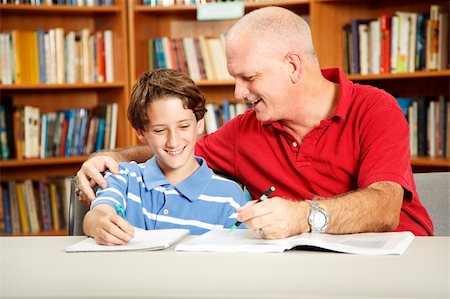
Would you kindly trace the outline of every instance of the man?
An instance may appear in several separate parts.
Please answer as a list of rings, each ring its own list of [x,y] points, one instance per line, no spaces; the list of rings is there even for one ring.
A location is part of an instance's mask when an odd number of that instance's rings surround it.
[[[432,223],[416,192],[411,168],[407,124],[395,99],[384,91],[350,82],[339,69],[321,70],[314,51],[309,27],[301,17],[283,8],[267,7],[248,13],[236,23],[227,34],[226,49],[228,71],[235,79],[235,97],[252,105],[253,109],[229,122],[215,133],[205,136],[196,143],[195,154],[204,158],[212,169],[235,178],[246,186],[254,199],[270,186],[277,187],[272,198],[256,204],[254,200],[239,210],[238,220],[270,239],[282,238],[309,231],[335,234],[400,230],[408,230],[417,235],[431,235],[433,231]],[[88,181],[105,184],[99,172],[108,168],[116,172],[116,161],[133,159],[146,160],[152,154],[140,147],[119,152],[97,155],[84,163],[78,174],[79,188],[90,198],[94,197]]]

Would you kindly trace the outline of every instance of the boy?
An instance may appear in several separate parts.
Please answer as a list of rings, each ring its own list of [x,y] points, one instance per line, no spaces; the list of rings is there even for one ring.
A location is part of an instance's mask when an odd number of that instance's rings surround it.
[[[128,118],[141,142],[147,144],[154,153],[153,157],[144,163],[119,163],[120,174],[115,176],[108,171],[105,176],[109,187],[99,191],[83,221],[83,228],[86,234],[93,237],[100,244],[107,245],[126,244],[133,237],[134,227],[146,229],[188,228],[192,234],[201,234],[215,227],[230,228],[236,221],[237,209],[245,203],[243,191],[236,182],[215,175],[202,158],[194,156],[194,148],[197,137],[204,129],[205,99],[191,79],[182,73],[168,69],[159,69],[141,75],[133,88],[128,113]],[[124,211],[124,218],[119,215]]]

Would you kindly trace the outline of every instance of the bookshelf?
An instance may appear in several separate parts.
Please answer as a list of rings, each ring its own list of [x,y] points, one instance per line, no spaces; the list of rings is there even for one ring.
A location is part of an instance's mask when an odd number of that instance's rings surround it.
[[[126,113],[129,97],[128,59],[127,14],[127,0],[115,0],[112,6],[103,6],[38,5],[20,4],[6,4],[0,5],[0,32],[6,32],[16,30],[36,31],[40,29],[46,31],[58,27],[63,28],[65,34],[70,31],[78,32],[83,29],[88,29],[91,34],[98,31],[110,30],[112,34],[114,80],[110,82],[106,81],[99,83],[95,80],[91,83],[65,83],[59,84],[51,83],[42,83],[0,84],[0,90],[2,97],[12,97],[14,107],[28,105],[38,107],[41,113],[46,113],[66,109],[84,108],[91,109],[99,105],[117,103],[118,107],[116,148],[131,145],[131,128],[128,123]],[[45,181],[49,178],[71,176],[75,175],[83,162],[88,158],[85,154],[77,156],[65,156],[61,157],[0,160],[1,182],[7,182],[13,180],[19,181],[29,179],[36,181]],[[57,235],[66,234],[66,228],[56,230],[42,231],[36,235]]]

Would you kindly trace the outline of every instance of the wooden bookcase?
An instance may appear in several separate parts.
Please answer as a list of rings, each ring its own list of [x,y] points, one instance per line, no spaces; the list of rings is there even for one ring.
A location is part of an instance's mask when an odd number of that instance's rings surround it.
[[[5,4],[0,6],[0,31],[21,30],[47,30],[57,27],[63,27],[65,32],[72,30],[77,31],[87,27],[91,32],[103,30],[111,30],[113,34],[114,64],[114,83],[40,84],[26,84],[0,85],[0,91],[2,95],[12,97],[14,106],[30,105],[39,107],[42,114],[60,109],[81,108],[92,108],[100,104],[113,103],[118,103],[117,147],[127,146],[131,144],[131,128],[128,123],[126,114],[129,98],[128,58],[127,15],[127,0],[115,0],[115,4],[111,6],[80,7],[64,5],[43,6]],[[54,176],[74,176],[87,156],[73,156],[42,159],[0,160],[0,177],[2,181],[27,179],[42,180]],[[52,231],[39,234],[66,234],[66,231],[58,232]]]

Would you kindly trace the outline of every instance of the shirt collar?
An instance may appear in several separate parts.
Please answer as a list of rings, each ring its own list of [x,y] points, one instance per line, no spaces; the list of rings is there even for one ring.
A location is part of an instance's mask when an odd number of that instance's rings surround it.
[[[347,115],[350,103],[353,87],[353,82],[348,79],[342,69],[338,68],[331,68],[327,69],[322,69],[322,75],[331,82],[339,84],[340,93],[336,109],[333,117],[336,116],[341,118],[345,121]]]
[[[213,172],[207,165],[204,159],[196,156],[195,158],[200,165],[200,167],[190,176],[178,184],[174,186],[178,192],[184,195],[188,200],[193,201],[197,199],[204,191],[212,178]],[[154,156],[145,163],[144,175],[143,179],[146,187],[149,190],[162,185],[170,185],[158,165],[155,156]]]

